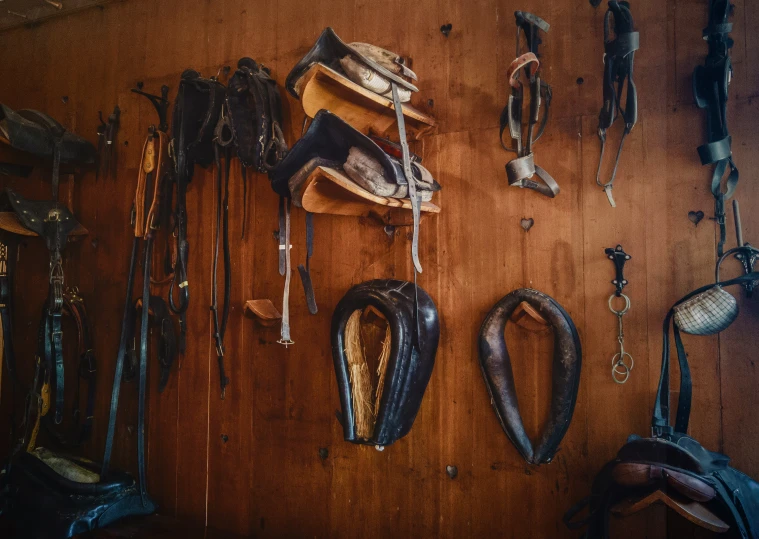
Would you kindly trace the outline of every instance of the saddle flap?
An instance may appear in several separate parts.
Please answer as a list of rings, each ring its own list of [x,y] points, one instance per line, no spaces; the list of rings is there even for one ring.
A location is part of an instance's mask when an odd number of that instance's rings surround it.
[[[62,250],[65,245],[69,233],[79,226],[72,213],[65,207],[53,201],[34,201],[25,199],[7,187],[6,192],[12,208],[17,215],[22,225],[45,239],[49,251]]]

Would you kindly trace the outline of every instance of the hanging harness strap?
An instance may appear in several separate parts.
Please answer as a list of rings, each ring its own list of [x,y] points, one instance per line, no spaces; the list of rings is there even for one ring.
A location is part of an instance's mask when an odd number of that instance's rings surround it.
[[[310,271],[310,260],[313,254],[314,229],[313,220],[313,213],[306,211],[306,265],[300,264],[298,268],[299,273],[304,290],[308,309],[310,314],[317,314],[318,312]]]
[[[707,41],[709,50],[704,66],[696,66],[693,75],[693,94],[697,106],[707,111],[707,142],[697,148],[702,165],[714,165],[711,186],[711,190],[715,200],[715,216],[720,228],[720,238],[718,244],[718,256],[722,255],[726,239],[725,202],[733,196],[739,180],[739,171],[732,159],[731,142],[727,124],[727,105],[729,85],[732,77],[732,66],[730,56],[733,41],[729,34],[732,30],[732,23],[726,22],[732,13],[732,6],[728,0],[709,0],[709,24],[703,31],[703,38]]]
[[[552,95],[551,87],[539,77],[538,46],[542,43],[540,32],[548,32],[550,25],[540,18],[528,12],[515,11],[517,29],[516,36],[516,57],[510,65],[507,74],[511,92],[508,102],[501,114],[499,136],[501,145],[505,150],[515,152],[518,156],[505,165],[509,186],[532,189],[550,198],[554,198],[560,191],[560,187],[550,174],[534,163],[533,146],[542,135],[547,123]],[[530,96],[530,106],[526,129],[523,124],[524,86],[519,77],[522,72],[529,84]],[[521,45],[519,40],[522,32],[527,42],[528,51],[520,55]],[[514,146],[507,146],[503,140],[503,134],[507,127]],[[545,110],[541,119],[539,110],[545,102]]]
[[[605,45],[604,60],[603,92],[604,102],[599,114],[598,136],[601,142],[601,151],[596,180],[598,186],[603,188],[611,206],[616,207],[612,191],[625,139],[637,121],[637,92],[633,77],[634,52],[639,49],[639,33],[635,31],[629,3],[624,1],[620,2],[611,0],[604,19],[604,41]],[[606,134],[616,119],[618,112],[624,122],[624,128],[610,179],[605,183],[600,179],[606,141]],[[623,111],[620,100],[626,84],[626,99]],[[614,39],[610,38],[612,16],[614,23]]]

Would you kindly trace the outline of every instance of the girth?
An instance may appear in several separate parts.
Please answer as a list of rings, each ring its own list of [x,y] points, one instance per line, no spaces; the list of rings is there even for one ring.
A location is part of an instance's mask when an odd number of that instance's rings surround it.
[[[501,113],[499,138],[503,149],[516,153],[517,157],[506,164],[506,169],[509,185],[524,188],[532,189],[550,198],[555,197],[560,191],[558,184],[545,170],[535,164],[532,147],[542,135],[547,123],[552,95],[551,87],[539,77],[538,47],[542,43],[540,32],[548,33],[550,26],[544,20],[528,12],[516,11],[516,57],[509,67],[507,74],[511,91],[507,105]],[[528,82],[530,95],[530,108],[526,126],[523,125],[524,85],[520,78],[521,72]],[[507,127],[514,146],[507,146],[503,140],[503,134]],[[520,36],[523,32],[527,43],[527,52],[521,53]],[[539,110],[545,100],[545,110],[541,119]],[[540,181],[534,180],[535,174]]]
[[[479,358],[483,375],[494,409],[504,431],[525,460],[532,464],[550,463],[569,426],[575,406],[580,379],[582,356],[581,344],[574,324],[568,313],[552,298],[536,290],[523,288],[514,291],[501,299],[487,315],[480,330],[479,343]],[[553,381],[552,386],[551,415],[544,427],[538,444],[535,448],[526,433],[519,410],[511,361],[504,335],[505,327],[512,314],[522,302],[526,302],[550,323],[554,336]]]
[[[727,22],[733,7],[728,0],[709,0],[709,24],[703,31],[703,38],[707,41],[709,50],[704,65],[695,67],[693,74],[693,92],[695,101],[698,107],[706,110],[707,126],[707,142],[697,148],[702,165],[714,165],[711,186],[711,190],[715,200],[715,216],[720,228],[720,239],[718,243],[718,256],[722,255],[726,236],[725,213],[724,202],[733,196],[739,180],[739,172],[732,158],[731,141],[727,124],[727,105],[729,85],[732,77],[732,65],[729,53],[734,41],[728,36],[732,29],[732,23]]]
[[[342,411],[340,417],[345,440],[354,443],[384,446],[392,444],[410,431],[421,404],[434,364],[440,330],[437,310],[434,303],[427,293],[413,283],[395,280],[371,280],[352,287],[336,306],[331,325],[332,353]],[[355,421],[357,410],[364,403],[354,402],[352,387],[353,381],[347,353],[346,328],[351,316],[368,307],[373,307],[381,313],[387,322],[390,332],[390,350],[384,377],[384,387],[382,391],[371,437],[363,438],[357,434]]]
[[[639,33],[635,31],[629,3],[625,1],[620,2],[611,0],[604,19],[604,49],[603,104],[599,114],[598,136],[601,142],[601,150],[596,180],[598,186],[603,188],[612,207],[616,207],[612,191],[625,138],[631,131],[637,121],[637,92],[633,77],[634,52],[639,49]],[[616,120],[618,112],[624,122],[624,128],[610,179],[604,183],[601,179],[601,170],[605,148],[607,131]],[[626,99],[624,109],[621,104],[622,93],[626,83]],[[611,38],[611,18],[614,22],[614,39]]]

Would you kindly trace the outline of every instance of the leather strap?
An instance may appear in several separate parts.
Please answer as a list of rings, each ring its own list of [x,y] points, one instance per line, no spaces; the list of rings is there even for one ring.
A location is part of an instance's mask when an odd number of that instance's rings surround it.
[[[310,259],[313,254],[313,245],[314,235],[313,214],[310,212],[306,212],[306,262],[305,266],[302,264],[298,266],[299,273],[304,290],[309,313],[313,315],[318,313],[318,308],[316,302],[310,271]]]
[[[619,2],[611,0],[604,19],[604,42],[605,46],[603,86],[604,101],[599,116],[598,136],[601,143],[601,149],[596,178],[597,185],[603,189],[612,207],[616,207],[612,192],[625,139],[637,122],[637,90],[633,78],[634,52],[639,49],[639,33],[634,30],[634,22],[627,2]],[[617,112],[623,118],[624,128],[616,155],[610,179],[604,183],[601,179],[601,171],[605,149],[607,131],[616,120]],[[626,84],[626,99],[624,111],[621,106],[620,97]],[[614,22],[614,39],[611,39],[611,23],[612,17]]]
[[[293,344],[290,333],[289,306],[289,301],[291,274],[290,240],[291,220],[291,199],[287,197],[286,202],[280,196],[280,212],[284,211],[284,215],[280,214],[280,261],[284,252],[285,270],[285,282],[283,294],[282,323],[281,321],[281,336],[278,342],[286,347]],[[284,228],[284,238],[282,234],[282,228]],[[284,227],[281,226],[284,219]]]
[[[523,157],[516,158],[506,164],[506,169],[509,185],[524,188],[532,189],[550,198],[553,198],[560,193],[560,188],[557,182],[542,168],[534,164],[533,154],[531,153]],[[536,175],[543,182],[540,183],[532,179]]]
[[[669,438],[673,432],[669,419],[670,409],[669,369],[670,351],[669,329],[674,315],[674,308],[695,296],[715,286],[713,283],[692,291],[674,304],[664,319],[663,330],[662,366],[652,418],[652,432],[655,437]],[[674,432],[683,434],[687,433],[691,404],[692,384],[687,357],[678,328],[674,325],[674,332],[679,365],[681,373],[679,397]],[[752,272],[745,275],[715,284],[722,287],[759,280],[759,272]]]

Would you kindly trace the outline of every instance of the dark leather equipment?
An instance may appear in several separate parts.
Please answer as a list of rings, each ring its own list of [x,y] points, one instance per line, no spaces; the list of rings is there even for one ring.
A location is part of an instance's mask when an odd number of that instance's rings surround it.
[[[706,291],[715,285],[707,285],[692,292],[677,302],[665,317],[663,328],[662,367],[652,420],[652,438],[644,438],[632,435],[618,453],[616,458],[605,465],[594,479],[591,495],[568,510],[564,517],[565,524],[573,529],[588,526],[584,538],[601,539],[609,536],[609,510],[620,501],[630,498],[642,498],[658,490],[687,501],[699,502],[730,526],[730,537],[759,539],[759,484],[741,472],[729,466],[730,459],[725,455],[707,450],[687,434],[691,406],[692,382],[687,357],[677,324],[673,328],[680,373],[680,388],[674,426],[670,425],[670,327],[677,306]],[[722,288],[755,280],[759,273],[750,273],[740,277],[719,283]],[[584,518],[576,519],[577,515],[587,507],[589,512]]]
[[[711,190],[715,200],[715,216],[720,227],[720,239],[718,243],[718,256],[722,255],[726,236],[725,213],[725,201],[733,196],[739,180],[739,172],[732,158],[731,141],[727,123],[727,109],[728,91],[733,72],[730,56],[733,40],[729,35],[732,30],[732,23],[727,22],[735,7],[728,0],[709,0],[708,26],[703,30],[703,38],[708,44],[708,53],[704,65],[695,67],[693,74],[693,92],[695,101],[698,107],[706,110],[707,126],[707,142],[697,148],[702,165],[714,165],[711,186]]]
[[[418,412],[433,369],[440,331],[437,309],[433,301],[425,291],[412,283],[398,280],[371,280],[352,287],[338,304],[333,315],[331,329],[333,358],[342,410],[341,419],[345,440],[354,443],[383,446],[390,445],[408,433]],[[384,387],[372,437],[368,439],[359,438],[356,433],[354,407],[346,350],[345,331],[348,320],[355,311],[364,309],[370,306],[376,308],[386,319],[391,335],[391,350],[385,375]]]
[[[189,284],[187,270],[189,251],[189,242],[187,236],[186,192],[194,173],[195,164],[208,168],[214,160],[214,145],[215,130],[225,98],[225,87],[216,80],[203,78],[195,70],[186,70],[182,74],[172,116],[171,127],[171,145],[175,171],[175,187],[173,217],[173,234],[176,240],[176,259],[173,270],[174,276],[169,292],[169,303],[172,311],[180,317],[180,351],[184,353],[186,330],[186,313],[189,303]]]
[[[494,409],[503,429],[524,459],[531,464],[550,463],[570,424],[575,406],[580,379],[582,352],[578,333],[570,316],[556,301],[544,293],[531,289],[517,289],[501,299],[487,315],[480,330],[479,343],[479,358],[483,375]],[[512,314],[522,302],[526,302],[551,324],[554,334],[554,348],[551,414],[543,429],[538,446],[534,447],[525,431],[518,404],[512,367],[504,335],[506,325]]]
[[[5,509],[12,518],[12,536],[17,538],[54,539],[68,538],[109,524],[124,517],[152,513],[154,505],[143,506],[136,483],[129,475],[123,472],[112,472],[106,480],[97,475],[97,465],[90,461],[74,457],[60,457],[48,451],[40,449],[32,453],[20,452],[7,469],[4,479],[6,492],[9,502]],[[69,471],[75,469],[75,475]]]
[[[598,186],[603,188],[612,207],[616,207],[612,192],[613,186],[625,138],[631,131],[637,121],[637,91],[633,78],[634,53],[639,47],[639,33],[635,30],[629,2],[610,0],[604,20],[604,65],[603,88],[603,104],[599,114],[598,136],[601,142],[601,151],[596,180]],[[607,130],[611,128],[617,117],[618,112],[624,122],[624,128],[609,182],[602,182],[600,177],[606,141]],[[621,101],[626,83],[626,93],[624,110]],[[613,18],[613,39],[611,24]]]
[[[559,185],[548,172],[535,164],[532,147],[543,134],[547,123],[552,96],[551,86],[540,78],[539,46],[542,42],[540,32],[548,33],[550,27],[548,23],[536,15],[527,12],[515,11],[517,40],[516,57],[511,64],[507,74],[511,92],[506,106],[501,113],[499,138],[501,145],[505,150],[516,153],[517,157],[506,164],[506,169],[509,185],[524,188],[532,189],[550,198],[554,198],[560,191]],[[525,97],[525,82],[528,86],[530,94],[530,110],[525,129],[523,125],[523,108]],[[503,134],[507,127],[514,146],[507,146],[503,140]],[[523,32],[528,50],[522,54],[519,37]],[[540,111],[543,101],[545,108],[541,120]],[[520,79],[520,73],[526,78],[524,84]],[[540,182],[533,179],[536,174]]]
[[[345,73],[340,64],[340,60],[347,56],[355,57],[362,63],[366,65],[383,77],[412,92],[419,91],[416,87],[406,79],[416,80],[415,74],[405,66],[399,63],[393,66],[392,71],[363,54],[354,47],[342,41],[331,27],[327,27],[307,54],[295,65],[286,78],[285,86],[290,94],[296,99],[300,99],[298,85],[300,80],[310,67],[317,63],[321,63],[340,73]]]

